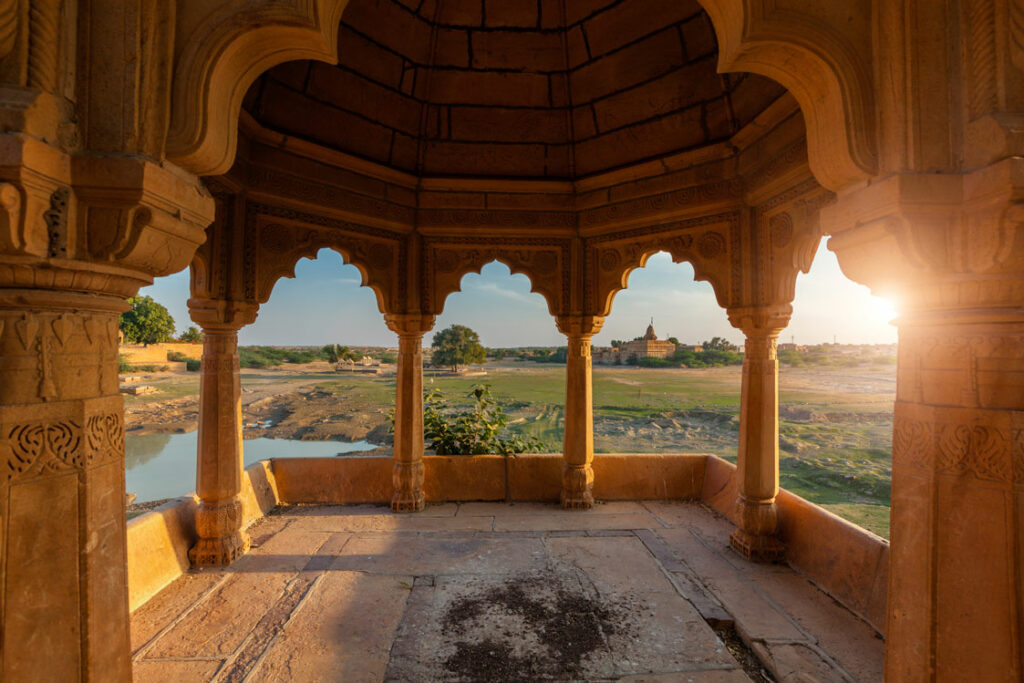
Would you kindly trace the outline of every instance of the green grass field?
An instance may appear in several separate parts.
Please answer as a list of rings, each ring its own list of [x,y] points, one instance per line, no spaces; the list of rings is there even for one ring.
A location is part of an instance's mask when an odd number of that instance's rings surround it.
[[[864,370],[866,380],[856,370],[783,369],[780,375],[780,453],[782,486],[884,537],[888,538],[891,465],[892,395],[885,369]],[[739,367],[698,370],[598,367],[593,370],[595,442],[596,452],[669,452],[712,453],[735,462],[739,431],[740,371]],[[424,379],[424,389],[441,389],[450,405],[469,405],[467,395],[475,384],[487,384],[508,413],[514,430],[540,439],[552,452],[561,449],[565,379],[565,366],[513,363],[487,366],[485,376],[456,376],[428,371]],[[337,396],[342,404],[387,408],[394,404],[395,380],[388,376],[274,372],[273,376],[243,371],[243,387],[312,380],[320,391]],[[198,382],[191,377],[166,387],[160,394],[127,398],[128,402],[164,400],[197,392]]]

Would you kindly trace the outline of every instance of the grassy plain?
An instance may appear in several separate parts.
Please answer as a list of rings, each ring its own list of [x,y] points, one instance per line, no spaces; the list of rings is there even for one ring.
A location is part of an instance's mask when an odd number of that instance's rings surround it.
[[[882,536],[888,538],[891,465],[892,410],[895,386],[895,368],[890,365],[843,368],[783,368],[780,374],[780,450],[782,486]],[[739,428],[740,368],[678,369],[649,369],[599,366],[594,368],[594,396],[595,450],[599,452],[671,452],[712,453],[735,462]],[[424,379],[425,389],[439,388],[451,404],[470,404],[467,395],[474,384],[487,383],[510,417],[514,430],[539,438],[552,452],[561,449],[565,366],[518,362],[488,364],[483,375],[457,376],[428,370]],[[242,371],[243,391],[286,391],[303,386],[332,403],[332,419],[344,420],[346,411],[379,411],[382,415],[393,403],[395,387],[394,376],[351,375],[325,371],[290,371],[286,367],[273,371]],[[199,378],[177,376],[177,380],[152,380],[161,393],[125,398],[129,408],[196,395]]]

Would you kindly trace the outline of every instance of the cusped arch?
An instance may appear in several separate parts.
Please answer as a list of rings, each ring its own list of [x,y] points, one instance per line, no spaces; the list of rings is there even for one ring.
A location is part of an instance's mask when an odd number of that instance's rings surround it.
[[[822,185],[833,190],[870,178],[877,171],[877,146],[871,54],[871,5],[867,0],[832,3],[827,0],[799,3],[782,0],[699,0],[711,19],[719,44],[719,72],[747,71],[771,78],[789,90],[798,102],[806,122],[809,162],[812,172]]]
[[[177,23],[179,34],[187,36],[177,51],[171,88],[170,119],[166,150],[167,159],[199,176],[224,174],[233,163],[237,142],[237,123],[246,91],[259,75],[276,65],[293,60],[313,60],[332,62],[337,61],[337,31],[347,0],[276,0],[260,3],[212,2],[208,0],[190,0],[180,9]]]
[[[735,214],[687,222],[678,226],[669,226],[651,229],[612,240],[605,239],[597,240],[587,246],[587,262],[586,269],[588,310],[598,316],[610,315],[615,294],[627,288],[630,273],[644,266],[651,256],[660,252],[667,252],[675,263],[688,262],[694,268],[695,280],[708,282],[712,287],[719,305],[723,308],[730,306],[738,289],[736,261],[738,248],[738,222]]]
[[[384,315],[400,310],[404,293],[399,286],[401,269],[404,261],[404,244],[398,236],[360,232],[357,226],[350,229],[326,229],[261,217],[251,241],[247,239],[246,259],[253,265],[245,271],[250,280],[246,283],[247,297],[261,304],[268,301],[277,282],[284,277],[293,278],[298,261],[303,258],[315,259],[321,249],[328,248],[339,254],[346,265],[354,265],[361,274],[361,285],[369,288],[374,292],[379,310]]]
[[[497,244],[425,244],[423,308],[436,316],[442,312],[448,296],[461,290],[462,278],[469,273],[480,273],[485,265],[497,261],[508,267],[511,273],[525,275],[530,282],[531,292],[540,294],[545,300],[551,315],[556,317],[568,308],[568,243],[535,243],[524,239],[523,243]]]

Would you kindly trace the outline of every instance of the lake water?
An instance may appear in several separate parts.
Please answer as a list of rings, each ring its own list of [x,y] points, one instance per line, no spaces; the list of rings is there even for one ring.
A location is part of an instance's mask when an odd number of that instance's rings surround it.
[[[198,431],[181,434],[162,434],[130,435],[126,437],[126,491],[137,495],[138,503],[181,496],[195,489]],[[378,447],[368,442],[306,441],[280,439],[256,438],[244,440],[243,453],[246,467],[260,460],[272,458],[301,457],[332,457],[342,453],[371,450]]]

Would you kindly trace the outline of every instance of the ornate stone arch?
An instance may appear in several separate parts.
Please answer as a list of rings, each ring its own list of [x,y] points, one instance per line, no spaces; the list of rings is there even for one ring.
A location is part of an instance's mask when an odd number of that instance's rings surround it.
[[[592,238],[585,245],[584,275],[586,284],[584,294],[586,310],[597,316],[609,316],[615,294],[627,287],[629,275],[633,270],[644,266],[650,256],[661,251],[668,252],[676,263],[687,261],[693,266],[696,280],[710,282],[719,305],[725,308],[731,304],[738,289],[739,231],[739,213],[727,213]]]
[[[347,0],[276,0],[260,3],[243,3],[209,0],[188,0],[178,12],[177,31],[184,39],[175,53],[175,67],[171,83],[170,120],[166,151],[168,159],[198,175],[217,175],[227,172],[234,158],[237,140],[237,123],[244,94],[259,75],[274,66],[288,61],[305,59],[332,62],[337,60],[337,31]]]
[[[449,295],[461,289],[461,280],[467,273],[479,273],[486,264],[497,260],[507,266],[513,274],[525,274],[530,281],[531,291],[541,294],[546,301],[551,315],[558,315],[569,308],[569,268],[571,243],[569,239],[536,239],[530,238],[514,239],[437,238],[423,241],[423,259],[422,308],[432,314],[440,314]]]
[[[262,304],[269,300],[275,284],[283,277],[294,277],[296,264],[303,258],[315,258],[320,249],[329,248],[340,254],[346,264],[355,265],[362,277],[361,285],[369,287],[375,294],[379,310],[385,314],[399,311],[405,298],[404,278],[399,276],[404,270],[407,257],[404,236],[397,233],[294,211],[250,204],[244,258],[251,266],[245,270],[245,298]]]
[[[877,149],[872,54],[872,13],[870,0],[852,0],[840,3],[818,0],[809,3],[790,0],[698,0],[711,18],[719,44],[719,71],[748,71],[771,78],[787,88],[797,99],[806,121],[810,168],[820,183],[832,190],[869,178],[877,169]]]

